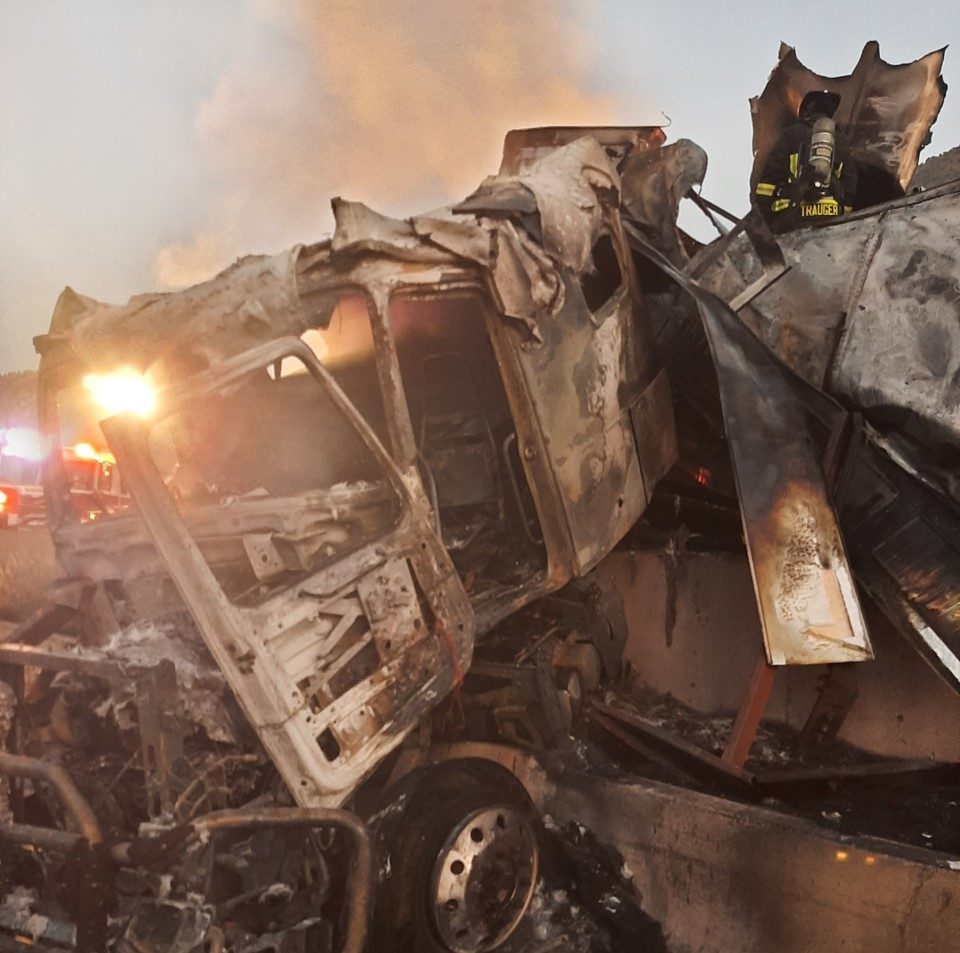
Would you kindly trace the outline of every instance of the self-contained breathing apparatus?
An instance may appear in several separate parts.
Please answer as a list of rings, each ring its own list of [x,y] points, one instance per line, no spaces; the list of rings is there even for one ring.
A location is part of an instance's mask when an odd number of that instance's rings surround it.
[[[804,178],[807,192],[810,197],[820,198],[829,191],[834,172],[834,163],[836,152],[836,124],[832,117],[820,116],[813,125]]]
[[[812,90],[805,95],[798,111],[798,121],[786,129],[770,154],[762,176],[755,189],[755,202],[776,233],[808,222],[835,218],[850,211],[855,183],[855,169],[844,170],[844,161],[838,141],[838,131],[834,116],[840,100],[839,95],[825,90]]]

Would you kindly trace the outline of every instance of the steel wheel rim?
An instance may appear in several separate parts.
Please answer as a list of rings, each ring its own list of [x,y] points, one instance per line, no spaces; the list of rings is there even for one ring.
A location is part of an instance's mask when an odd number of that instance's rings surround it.
[[[450,953],[483,953],[497,948],[513,934],[529,907],[537,878],[539,854],[531,821],[527,814],[510,805],[493,805],[475,811],[462,820],[451,832],[438,854],[431,879],[430,903],[434,929]]]

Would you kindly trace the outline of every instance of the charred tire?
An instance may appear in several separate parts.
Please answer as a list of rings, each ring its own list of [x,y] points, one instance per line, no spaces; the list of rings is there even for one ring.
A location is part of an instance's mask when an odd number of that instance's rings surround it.
[[[392,818],[382,844],[381,871],[390,870],[382,884],[371,950],[389,948],[417,953],[511,953],[527,948],[531,937],[527,914],[537,883],[544,843],[538,816],[523,787],[509,772],[492,762],[472,761],[453,762],[431,769],[412,781],[402,815]]]

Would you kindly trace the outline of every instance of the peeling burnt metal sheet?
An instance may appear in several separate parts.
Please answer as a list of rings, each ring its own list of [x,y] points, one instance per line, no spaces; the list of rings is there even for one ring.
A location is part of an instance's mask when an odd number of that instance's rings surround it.
[[[767,156],[784,128],[795,119],[803,94],[814,89],[825,89],[842,95],[836,118],[849,142],[852,156],[858,162],[858,207],[902,195],[914,175],[921,148],[926,144],[945,97],[947,86],[940,75],[945,49],[934,51],[911,63],[892,66],[881,59],[877,41],[867,42],[851,75],[825,78],[802,65],[793,48],[782,44],[778,62],[760,96],[752,99],[754,164],[750,182],[752,193]]]
[[[644,232],[653,245],[665,253],[675,265],[681,268],[687,259],[677,221],[681,200],[703,181],[707,168],[707,154],[700,146],[688,139],[680,139],[659,149],[631,155],[624,160],[620,167],[623,210]]]
[[[379,255],[399,261],[440,266],[473,265],[487,271],[507,316],[523,321],[535,333],[537,322],[554,313],[563,305],[563,284],[557,269],[566,267],[579,274],[592,267],[590,252],[604,218],[598,190],[618,194],[619,176],[604,147],[581,131],[573,141],[549,151],[518,173],[487,178],[478,191],[492,195],[524,189],[536,206],[541,234],[536,240],[503,215],[485,217],[454,207],[404,220],[391,219],[355,202],[333,200],[336,228],[332,241],[318,248],[326,257]],[[302,257],[316,250],[298,246],[274,256],[245,256],[207,282],[177,292],[136,296],[124,305],[107,305],[65,289],[56,306],[49,334],[35,340],[40,353],[50,352],[60,340],[68,339],[73,353],[91,367],[114,367],[119,362],[144,368],[160,358],[181,352],[213,360],[230,357],[275,337],[300,334],[307,326],[298,285]]]
[[[677,270],[633,229],[629,230],[635,248],[660,267],[697,301],[716,367],[727,438],[730,446],[749,558],[769,663],[776,665],[865,661],[873,655],[837,520],[828,499],[821,465],[813,448],[802,409],[776,360],[720,298]]]
[[[500,174],[514,174],[535,163],[538,159],[560,147],[565,146],[587,135],[600,144],[613,161],[619,165],[623,159],[656,150],[666,142],[666,136],[661,126],[632,126],[620,127],[612,126],[590,127],[575,126],[571,127],[543,127],[512,130],[505,136]]]
[[[208,281],[174,293],[137,295],[124,305],[110,305],[76,294],[71,288],[64,289],[56,305],[49,334],[34,341],[42,354],[50,350],[60,339],[69,338],[71,351],[92,369],[134,365],[144,369],[160,356],[181,350],[210,358],[231,356],[283,333],[300,333],[304,326],[296,282],[296,266],[301,247],[297,246],[274,256],[245,256]]]

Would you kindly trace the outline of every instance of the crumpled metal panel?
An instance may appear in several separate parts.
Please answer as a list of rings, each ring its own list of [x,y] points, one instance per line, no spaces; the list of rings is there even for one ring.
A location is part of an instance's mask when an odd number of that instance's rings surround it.
[[[564,308],[552,321],[543,323],[543,342],[530,345],[512,333],[505,343],[525,378],[530,412],[544,438],[540,446],[527,444],[520,448],[526,461],[541,455],[548,464],[578,573],[585,573],[617,543],[641,514],[647,502],[640,460],[634,440],[629,402],[632,395],[624,384],[640,375],[629,370],[650,353],[638,355],[631,295],[625,284],[594,318],[598,326],[586,315],[581,293],[570,283]],[[672,426],[672,417],[658,421],[664,428]]]
[[[636,233],[631,231],[632,243],[696,299],[717,371],[725,427],[734,468],[746,543],[768,659],[773,665],[864,661],[874,657],[836,517],[828,499],[823,473],[809,435],[803,410],[777,361],[722,300],[679,271]]]
[[[778,238],[790,271],[741,310],[741,318],[776,355],[808,382],[862,410],[876,423],[890,426],[935,451],[960,444],[960,250],[960,181],[934,191],[908,196],[874,210],[861,212],[825,227],[800,229]],[[754,250],[743,236],[734,236],[714,265],[702,272],[701,282],[724,299],[731,300],[748,285],[757,266]]]
[[[683,243],[677,221],[681,200],[696,186],[702,184],[707,168],[707,154],[700,146],[688,139],[680,139],[659,149],[632,155],[624,160],[620,169],[623,210],[674,263],[682,267],[687,257],[683,249]]]
[[[960,190],[939,199],[890,209],[878,220],[859,288],[854,287],[828,385],[832,391],[850,399],[855,405],[889,420],[904,417],[903,410],[916,414],[916,421],[903,424],[912,437],[935,449],[947,445],[960,448],[960,210]],[[890,407],[901,409],[891,419]]]
[[[159,356],[180,350],[196,355],[229,357],[283,334],[299,335],[305,327],[296,278],[296,267],[301,245],[278,254],[245,256],[208,281],[173,293],[135,295],[124,305],[106,304],[65,289],[58,300],[51,323],[50,334],[34,341],[42,354],[61,336],[69,336],[71,350],[92,369],[134,365],[144,369]]]
[[[644,154],[650,150],[655,150],[666,141],[666,136],[661,126],[551,126],[510,130],[505,137],[500,171],[501,175],[517,173],[556,149],[588,136],[600,144],[611,158],[618,163],[627,156]]]
[[[892,441],[885,440],[867,424],[860,439],[855,442],[844,464],[842,522],[858,580],[901,633],[953,690],[960,692],[960,509],[951,505],[905,464]]]
[[[591,250],[603,225],[604,200],[619,201],[619,176],[609,154],[598,141],[582,133],[574,140],[546,152],[518,171],[486,178],[476,193],[495,197],[526,191],[535,207],[537,226],[532,234],[517,214],[503,214],[492,201],[488,216],[455,206],[401,220],[382,215],[359,203],[335,199],[332,204],[337,228],[331,241],[317,248],[295,247],[276,255],[246,256],[206,282],[177,292],[135,296],[123,305],[103,304],[65,289],[57,303],[49,334],[34,341],[41,354],[53,350],[60,339],[68,337],[70,349],[90,367],[133,364],[144,370],[159,359],[203,357],[210,364],[282,335],[300,335],[308,326],[302,302],[300,283],[304,271],[323,263],[339,274],[363,256],[380,256],[398,262],[431,265],[438,268],[477,267],[487,274],[505,315],[523,322],[534,337],[538,335],[538,322],[558,313],[563,306],[564,284],[561,273],[570,270],[579,275],[593,268]]]
[[[796,119],[799,104],[807,91],[825,89],[841,94],[842,99],[835,118],[842,127],[858,166],[872,167],[885,173],[887,189],[905,190],[917,167],[919,152],[929,139],[930,130],[940,111],[947,87],[940,74],[945,48],[930,53],[911,63],[894,65],[881,60],[877,41],[866,43],[853,73],[846,76],[828,77],[815,73],[801,63],[792,47],[781,45],[779,60],[760,96],[752,98],[754,164],[750,182],[752,193],[768,155],[784,128]],[[862,176],[858,206],[894,197],[896,190],[869,200],[864,191],[873,186],[868,176]]]

